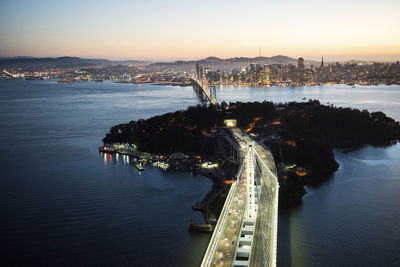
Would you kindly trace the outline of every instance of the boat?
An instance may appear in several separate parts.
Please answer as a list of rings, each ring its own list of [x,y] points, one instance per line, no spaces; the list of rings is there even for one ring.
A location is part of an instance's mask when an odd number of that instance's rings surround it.
[[[153,166],[158,167],[164,170],[167,170],[169,168],[169,164],[167,163],[162,162],[158,161],[156,162],[155,163],[154,161]]]
[[[212,232],[213,228],[212,230],[212,225],[210,224],[203,224],[191,223],[189,227],[190,232],[191,231],[208,232],[206,233]]]
[[[139,171],[143,171],[144,169],[144,168],[140,163],[136,163],[135,166]]]

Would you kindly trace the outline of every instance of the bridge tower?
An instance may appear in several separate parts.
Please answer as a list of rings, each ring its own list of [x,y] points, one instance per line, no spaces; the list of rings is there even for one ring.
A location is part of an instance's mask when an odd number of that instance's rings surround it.
[[[216,89],[214,85],[209,84],[209,83],[205,77],[203,68],[197,63],[196,65],[196,69],[194,75],[192,75],[192,81],[193,87],[201,103],[204,104],[208,101],[211,105],[216,105],[217,101],[216,100]]]

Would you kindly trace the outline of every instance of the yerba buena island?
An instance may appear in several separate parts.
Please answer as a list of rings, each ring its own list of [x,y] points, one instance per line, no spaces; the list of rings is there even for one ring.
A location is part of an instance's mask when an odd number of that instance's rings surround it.
[[[400,31],[400,1],[268,1],[256,0],[242,1],[122,0],[52,1],[2,0],[0,4],[0,148],[0,219],[1,266],[122,266],[203,267],[365,267],[400,267],[400,200]]]
[[[305,193],[304,185],[324,182],[340,166],[334,159],[332,148],[338,148],[349,151],[368,145],[381,146],[389,146],[396,143],[400,136],[400,123],[380,112],[371,112],[348,108],[341,108],[321,104],[316,99],[302,102],[292,102],[280,104],[265,101],[248,103],[237,102],[223,103],[216,105],[190,107],[184,110],[113,126],[103,140],[105,145],[99,150],[108,153],[119,153],[134,156],[141,166],[148,164],[163,168],[178,168],[210,177],[214,182],[213,190],[220,193],[208,194],[206,199],[199,204],[209,222],[215,222],[222,207],[220,199],[234,181],[240,166],[240,145],[235,143],[235,139],[231,131],[233,122],[245,135],[270,149],[276,165],[280,188],[279,209],[285,209],[298,202]]]

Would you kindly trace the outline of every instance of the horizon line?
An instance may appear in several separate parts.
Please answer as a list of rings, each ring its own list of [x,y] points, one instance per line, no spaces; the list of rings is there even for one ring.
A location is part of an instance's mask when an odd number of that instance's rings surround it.
[[[288,57],[294,59],[302,58],[306,60],[315,61],[320,61],[323,57],[325,62],[331,62],[354,61],[365,61],[369,62],[373,61],[378,62],[395,62],[400,60],[400,54],[394,54],[358,55],[332,55],[310,56],[298,56],[300,57],[289,56],[281,54],[276,54],[278,55],[266,56],[265,55],[250,57],[252,56],[244,56],[222,57],[211,55],[204,57],[197,57],[189,58],[185,57],[161,58],[154,58],[148,57],[144,58],[136,57],[138,58],[122,57],[95,56],[75,55],[49,56],[0,56],[0,60],[8,59],[29,58],[35,59],[46,58],[59,58],[66,57],[88,59],[100,59],[112,61],[147,61],[152,62],[157,61],[162,62],[185,61],[197,61],[206,59],[212,57],[224,60],[235,58],[245,58],[254,59],[262,57],[263,58],[271,58],[279,56]],[[372,59],[375,57],[380,59]],[[391,60],[390,57],[394,57]]]

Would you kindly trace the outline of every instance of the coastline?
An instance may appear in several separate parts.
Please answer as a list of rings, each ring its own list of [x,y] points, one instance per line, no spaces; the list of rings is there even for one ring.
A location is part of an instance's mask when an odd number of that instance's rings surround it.
[[[325,86],[346,85],[350,87],[361,86],[380,86],[382,85],[387,86],[396,85],[400,85],[400,81],[389,83],[380,83],[382,82],[374,83],[347,83],[325,82],[311,83],[297,84],[293,84],[286,82],[275,82],[267,85],[263,84],[252,83],[238,84],[230,84],[216,83],[212,86],[227,87],[236,87],[240,88],[249,87],[259,88],[280,87],[290,87],[319,86]],[[39,81],[46,80],[55,80],[62,84],[76,83],[83,82],[106,82],[134,84],[150,84],[156,86],[170,85],[172,86],[189,87],[193,85],[187,82],[183,82],[145,81],[119,80],[95,79],[91,80],[85,79],[69,79],[50,77],[28,77],[24,78],[20,77],[16,78],[4,77],[0,77],[0,79],[23,80],[35,80]]]
[[[211,133],[223,132],[221,123],[224,119],[231,118],[237,119],[238,127],[268,147],[271,151],[278,167],[278,176],[281,184],[280,203],[280,211],[283,212],[301,200],[305,192],[304,185],[316,185],[328,179],[340,167],[333,156],[333,148],[350,149],[359,148],[369,144],[374,145],[390,145],[396,143],[400,135],[400,127],[399,123],[388,117],[384,113],[363,111],[347,108],[337,108],[333,106],[323,105],[316,100],[311,100],[307,102],[293,102],[281,104],[275,104],[271,102],[263,102],[245,103],[239,102],[227,104],[223,102],[215,107],[211,106],[190,107],[186,110],[156,116],[146,120],[132,121],[127,124],[114,125],[103,140],[104,144],[110,144],[118,142],[136,143],[138,151],[163,155],[155,159],[171,157],[173,153],[181,152],[191,155],[198,155],[207,162],[206,155],[215,161],[218,134]],[[194,158],[189,158],[180,168],[199,173],[208,177],[213,180],[215,185],[209,195],[216,195],[215,200],[225,192],[219,184],[233,176],[215,175],[211,173],[202,173],[186,163],[193,164]],[[207,198],[199,202],[194,208],[215,212],[211,207]],[[169,165],[179,167],[179,164],[167,162]]]
[[[148,165],[152,167],[162,168],[166,172],[169,168],[182,170],[190,173],[193,175],[200,175],[212,180],[213,184],[206,196],[192,205],[193,210],[201,211],[204,219],[207,224],[214,224],[216,223],[225,198],[229,190],[231,182],[230,177],[232,174],[232,164],[223,164],[222,166],[214,167],[211,169],[204,169],[201,166],[210,162],[219,162],[224,159],[218,157],[217,155],[203,155],[187,156],[184,158],[174,159],[169,155],[157,155],[139,151],[127,144],[112,144],[113,149],[110,149],[110,146],[105,146],[99,147],[99,152],[102,153],[114,154],[116,153],[134,158],[133,162],[133,166],[140,164],[144,166]],[[200,156],[204,163],[202,164],[197,161]],[[146,171],[143,169],[138,169],[139,171]]]

